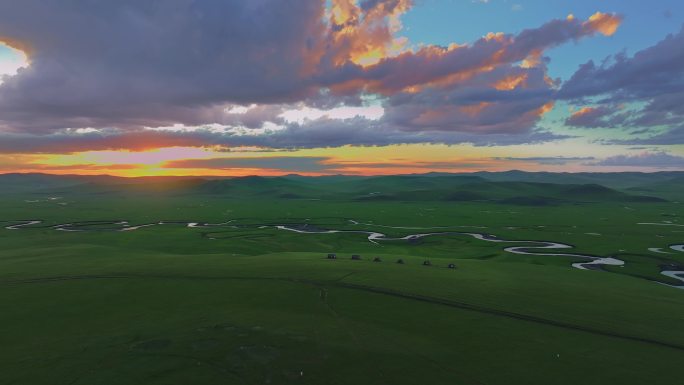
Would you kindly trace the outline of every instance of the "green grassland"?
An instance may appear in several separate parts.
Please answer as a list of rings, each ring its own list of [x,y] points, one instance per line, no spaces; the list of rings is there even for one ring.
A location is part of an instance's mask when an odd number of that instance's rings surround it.
[[[559,175],[492,175],[442,175],[371,178],[251,178],[220,180],[192,179],[129,181],[107,178],[5,176],[0,205],[0,384],[599,384],[674,384],[682,379],[678,368],[684,360],[684,290],[674,287],[679,281],[660,274],[663,266],[684,266],[684,254],[667,248],[684,242],[684,208],[679,204],[678,175],[611,175],[600,185],[595,175],[576,175],[559,184]],[[572,269],[573,257],[511,254],[502,245],[458,234],[372,243],[363,233],[303,234],[274,228],[283,224],[321,229],[378,231],[394,238],[433,230],[396,228],[410,227],[493,234],[503,239],[563,242],[575,248],[561,252],[620,258],[625,266],[605,266],[601,271]],[[163,222],[179,222],[125,231],[115,225],[85,221],[124,221],[132,225]],[[3,228],[31,219],[41,223],[12,230]],[[76,223],[78,232],[59,231],[51,226]],[[188,227],[186,223],[227,223],[220,226]],[[351,261],[350,254],[360,254],[363,260]],[[326,254],[336,252],[338,259],[328,260]],[[669,254],[653,252],[648,248],[661,248]]]

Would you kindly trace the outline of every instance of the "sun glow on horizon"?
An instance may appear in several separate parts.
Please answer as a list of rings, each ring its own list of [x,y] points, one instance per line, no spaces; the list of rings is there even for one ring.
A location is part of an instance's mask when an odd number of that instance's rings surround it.
[[[295,173],[310,176],[341,174],[354,175],[378,175],[439,172],[502,171],[516,169],[531,171],[600,171],[597,167],[589,164],[595,161],[596,148],[577,141],[567,141],[563,143],[550,144],[541,149],[530,145],[480,147],[471,145],[395,145],[384,147],[347,146],[327,149],[274,150],[254,148],[192,147],[168,147],[142,151],[90,151],[67,154],[18,154],[5,156],[0,166],[0,172],[35,172],[56,174],[109,175],[124,177],[167,176],[243,176],[252,175],[275,176]],[[617,146],[609,152],[605,152],[605,156],[616,156],[629,150],[622,146]],[[298,169],[292,167],[298,160],[309,166]],[[573,157],[559,156],[562,152],[572,153]],[[617,171],[609,167],[606,171]]]

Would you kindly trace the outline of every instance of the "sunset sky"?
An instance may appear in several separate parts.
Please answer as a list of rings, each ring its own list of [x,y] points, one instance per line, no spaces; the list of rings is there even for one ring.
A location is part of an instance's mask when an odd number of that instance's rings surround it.
[[[684,4],[679,0],[628,1],[620,0],[263,0],[238,1],[212,0],[120,1],[0,0],[0,173],[39,172],[62,174],[107,174],[123,176],[167,175],[394,174],[398,173],[492,171],[516,169],[535,171],[639,171],[684,170]]]

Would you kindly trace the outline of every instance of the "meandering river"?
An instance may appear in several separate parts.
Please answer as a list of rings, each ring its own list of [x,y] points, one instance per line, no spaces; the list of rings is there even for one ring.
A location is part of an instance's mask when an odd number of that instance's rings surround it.
[[[479,240],[488,242],[524,244],[524,245],[504,247],[504,251],[512,254],[531,255],[557,256],[583,259],[585,261],[572,263],[572,267],[583,270],[598,268],[605,265],[618,266],[624,266],[625,262],[613,257],[600,257],[586,254],[566,253],[555,252],[555,250],[573,249],[572,245],[551,241],[529,240],[513,240],[503,239],[491,234],[468,231],[440,231],[410,234],[402,237],[389,237],[384,233],[378,231],[321,229],[307,224],[300,225],[284,224],[261,224],[256,226],[261,229],[270,227],[275,229],[303,234],[323,234],[346,233],[366,234],[369,242],[377,244],[389,241],[414,241],[422,238],[436,236],[469,236]],[[220,223],[205,223],[193,221],[162,221],[131,226],[128,221],[92,221],[69,223],[46,226],[38,226],[43,224],[43,220],[24,220],[22,221],[4,221],[12,223],[4,228],[10,230],[18,230],[30,228],[39,228],[70,232],[85,231],[133,231],[148,227],[162,225],[182,225],[188,228],[207,228],[227,226],[235,228],[234,220]],[[435,227],[428,228],[399,226],[387,226],[348,220],[353,226],[368,226],[407,230],[422,230],[456,228],[456,227],[481,229],[486,227],[474,226]],[[681,281],[683,285],[673,287],[684,288],[684,271],[667,270],[660,273],[666,276]],[[669,246],[674,251],[684,252],[684,244]],[[98,226],[95,230],[91,226]]]

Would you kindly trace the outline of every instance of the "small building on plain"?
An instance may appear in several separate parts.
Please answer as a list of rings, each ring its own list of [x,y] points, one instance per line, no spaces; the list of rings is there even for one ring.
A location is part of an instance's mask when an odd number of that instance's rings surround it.
[[[354,260],[361,260],[361,256],[356,254],[355,254],[351,256],[351,259]]]
[[[449,265],[448,263],[448,268],[450,269],[454,269],[456,268],[455,264],[451,263]]]
[[[337,258],[336,254],[332,253],[330,253],[327,255],[327,259],[337,259]]]

